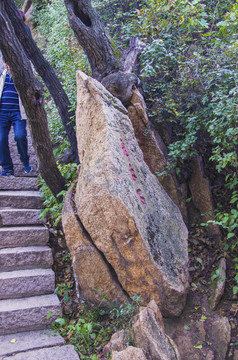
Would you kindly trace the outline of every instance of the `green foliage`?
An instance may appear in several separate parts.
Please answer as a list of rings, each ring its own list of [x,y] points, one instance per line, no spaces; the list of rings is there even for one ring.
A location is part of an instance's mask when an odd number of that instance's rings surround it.
[[[183,167],[194,156],[199,155],[210,161],[212,168],[225,179],[224,189],[227,201],[217,209],[214,223],[222,228],[225,239],[225,248],[233,252],[237,246],[238,198],[236,189],[238,184],[237,171],[238,162],[237,157],[238,134],[237,123],[238,73],[237,63],[238,53],[238,1],[226,0],[169,0],[151,0],[136,2],[132,2],[112,0],[104,0],[96,5],[106,21],[114,11],[114,23],[110,22],[108,26],[114,37],[115,44],[121,42],[126,45],[131,35],[138,35],[146,44],[141,56],[141,70],[142,84],[150,118],[155,125],[160,127],[168,123],[172,124],[170,139],[167,144],[169,149],[170,168],[175,168],[177,174],[182,173]],[[165,172],[157,175],[163,176]]]
[[[23,4],[23,0],[14,0],[14,2],[17,8],[21,8]]]
[[[38,43],[46,58],[51,64],[60,80],[67,94],[72,105],[72,111],[75,112],[76,106],[76,93],[77,89],[76,84],[76,71],[79,70],[89,73],[89,67],[87,59],[77,42],[71,29],[68,22],[68,15],[63,1],[59,0],[56,0],[52,2],[47,1],[43,2],[39,2],[39,6],[35,8],[34,19],[37,25],[37,33],[36,35]],[[49,127],[52,143],[56,149],[55,154],[56,156],[68,149],[69,145],[60,117],[48,91],[46,91],[46,109],[48,117]]]
[[[224,277],[222,277],[220,276],[222,272],[222,268],[218,268],[218,270],[217,268],[213,274],[212,273],[211,279],[212,283],[214,280],[217,280],[221,282],[224,282],[226,278]]]
[[[73,286],[74,285],[70,284],[60,283],[61,284],[57,284],[57,286],[55,290],[55,294],[56,292],[59,296],[63,297],[64,304],[65,302],[66,304],[69,300],[69,293]]]
[[[39,190],[40,190],[43,197],[44,210],[43,208],[40,213],[41,218],[44,218],[49,212],[54,224],[52,225],[57,226],[60,221],[61,221],[62,211],[64,200],[60,203],[58,203],[48,187],[42,177],[39,177],[38,181],[39,185]],[[66,185],[68,189],[76,178],[77,174],[77,165],[75,164],[68,164],[64,165],[58,165],[58,167],[62,175],[66,181],[67,183]],[[63,200],[66,194],[66,191],[63,191],[58,194],[58,196],[62,196],[63,194]]]
[[[107,342],[109,341],[112,334],[120,329],[124,329],[130,334],[132,321],[134,316],[138,311],[139,307],[141,304],[141,298],[136,295],[129,302],[116,307],[109,302],[110,307],[104,308],[100,306],[92,308],[81,306],[79,318],[75,320],[70,320],[61,317],[56,319],[53,325],[53,329],[56,329],[62,336],[67,338],[71,344],[73,344],[80,355],[80,359],[100,359],[99,354]],[[61,296],[67,294],[68,290],[64,285],[60,288]],[[127,339],[130,343],[131,341],[130,335]]]

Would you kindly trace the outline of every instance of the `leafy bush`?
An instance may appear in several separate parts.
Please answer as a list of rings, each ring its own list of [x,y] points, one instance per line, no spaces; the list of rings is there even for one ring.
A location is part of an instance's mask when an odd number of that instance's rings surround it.
[[[72,105],[72,110],[75,111],[76,107],[76,94],[77,90],[76,81],[76,71],[79,70],[85,71],[86,73],[90,72],[87,59],[77,42],[68,22],[68,14],[63,1],[59,0],[54,0],[56,1],[41,3],[41,7],[35,7],[34,19],[37,25],[36,29],[37,31],[37,41],[46,58],[51,64],[60,80],[67,94]],[[69,146],[65,131],[55,105],[48,91],[46,91],[46,107],[49,124],[49,128],[53,145],[57,150],[57,154],[65,151]]]
[[[128,341],[131,345],[131,327],[133,318],[138,311],[141,304],[141,296],[135,295],[129,302],[116,307],[109,302],[109,307],[105,308],[98,306],[90,308],[83,305],[80,307],[79,316],[76,320],[70,320],[63,317],[57,318],[52,326],[55,329],[72,344],[73,344],[80,355],[80,359],[99,359],[104,346],[110,339],[113,333],[124,328],[126,336],[125,341]],[[64,286],[63,292],[64,296],[68,293]]]
[[[237,246],[237,240],[238,200],[236,187],[238,182],[237,173],[237,151],[238,139],[237,116],[238,74],[237,68],[238,48],[237,32],[238,26],[238,2],[230,0],[175,0],[150,0],[137,2],[132,2],[112,0],[103,0],[100,4],[95,1],[105,20],[110,16],[112,8],[114,12],[114,22],[109,22],[108,29],[112,31],[116,44],[126,44],[132,35],[138,35],[146,44],[140,58],[142,85],[150,119],[156,128],[161,129],[169,126],[170,134],[164,140],[169,148],[170,168],[175,167],[177,175],[193,156],[200,155],[205,161],[206,168],[211,167],[224,181],[220,188],[222,204],[216,203],[216,215],[214,223],[222,228],[225,240],[224,245],[226,250],[233,252]],[[122,12],[122,6],[126,6],[126,11]]]
[[[59,204],[56,199],[53,195],[48,187],[42,177],[39,177],[38,181],[39,185],[39,190],[40,190],[43,197],[43,201],[44,209],[41,210],[40,214],[41,218],[43,218],[49,213],[53,221],[53,225],[56,227],[61,220],[63,204],[64,204],[64,199],[67,191],[63,191],[58,194],[58,196],[63,196],[63,201]],[[59,165],[58,166],[59,169],[66,182],[67,189],[71,186],[72,182],[76,179],[77,175],[77,166],[74,162],[73,164]]]

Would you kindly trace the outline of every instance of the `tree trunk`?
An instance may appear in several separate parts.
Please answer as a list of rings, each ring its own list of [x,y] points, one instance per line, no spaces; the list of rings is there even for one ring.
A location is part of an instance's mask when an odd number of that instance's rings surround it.
[[[74,116],[74,112],[69,110],[71,105],[67,95],[64,90],[59,80],[55,74],[53,69],[50,64],[46,61],[41,52],[32,38],[29,33],[24,23],[20,17],[17,9],[15,5],[13,0],[4,1],[5,5],[5,10],[8,16],[11,20],[15,33],[21,44],[24,50],[32,62],[36,70],[39,74],[45,83],[48,89],[54,100],[60,115],[69,140],[71,147],[72,151],[75,155],[75,158],[78,158],[77,153],[77,144],[76,135],[74,129],[74,124],[71,118]]]
[[[92,7],[90,0],[65,0],[65,5],[69,14],[69,20],[71,28],[72,28],[79,43],[83,48],[88,58],[91,68],[93,77],[99,81],[106,76],[120,69],[120,61],[115,58],[113,49],[110,41],[106,33],[98,15]]]
[[[115,96],[120,99],[125,106],[127,106],[132,96],[134,87],[139,85],[139,80],[137,76],[131,72],[142,49],[145,44],[136,37],[132,37],[128,49],[124,55],[122,53],[120,59],[116,59],[114,55],[114,50],[98,15],[93,8],[91,4],[91,0],[64,0],[69,16],[70,25],[74,32],[79,43],[83,48],[88,58],[91,68],[93,77],[99,81]]]
[[[32,0],[25,0],[22,6],[22,11],[25,13],[28,11],[32,4]]]
[[[5,9],[5,5],[3,0],[0,0],[0,26],[1,30],[0,35],[0,47],[3,57],[10,67],[15,86],[19,93],[29,121],[29,126],[31,133],[33,143],[38,160],[40,173],[54,195],[59,202],[61,198],[57,198],[57,194],[65,188],[65,181],[58,169],[57,165],[55,161],[51,144],[46,114],[43,103],[43,87],[34,75],[30,63],[26,57],[18,40],[14,35],[14,31]]]

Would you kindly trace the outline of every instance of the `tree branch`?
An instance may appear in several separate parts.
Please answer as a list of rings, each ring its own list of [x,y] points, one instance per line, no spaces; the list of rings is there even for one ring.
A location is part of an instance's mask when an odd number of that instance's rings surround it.
[[[28,118],[34,148],[38,159],[40,172],[43,178],[58,201],[61,199],[57,198],[57,194],[65,188],[65,181],[58,169],[57,165],[55,161],[51,144],[46,114],[43,103],[43,88],[41,84],[34,75],[30,63],[24,53],[21,45],[17,39],[13,28],[5,10],[4,2],[0,0],[0,26],[1,30],[0,35],[0,47],[3,57],[10,67],[11,69],[13,80],[16,88],[19,93]]]
[[[71,28],[72,28],[79,43],[83,48],[89,60],[93,77],[100,81],[107,75],[119,70],[121,62],[114,57],[114,51],[98,15],[93,8],[90,0],[65,0],[65,5],[69,14],[69,20]]]
[[[74,152],[77,158],[77,144],[76,135],[74,129],[74,125],[72,121],[72,117],[74,116],[74,112],[70,111],[69,109],[71,105],[67,95],[64,90],[58,78],[55,74],[53,69],[47,60],[46,61],[41,52],[32,38],[29,33],[23,21],[19,15],[16,7],[13,0],[8,0],[4,2],[5,4],[5,10],[8,15],[9,19],[10,19],[16,35],[20,42],[24,50],[27,54],[32,62],[36,70],[39,74],[45,83],[49,91],[53,98],[60,115],[70,143],[72,151]]]

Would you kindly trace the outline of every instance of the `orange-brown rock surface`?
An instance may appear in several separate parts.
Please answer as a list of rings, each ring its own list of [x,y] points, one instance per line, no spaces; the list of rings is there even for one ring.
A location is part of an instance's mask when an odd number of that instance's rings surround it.
[[[75,189],[70,196],[75,206],[69,215],[67,205],[63,209],[63,223],[67,244],[71,250],[75,272],[80,286],[81,279],[87,279],[95,287],[95,291],[103,292],[102,283],[106,281],[98,265],[98,271],[95,277],[95,267],[99,258],[91,256],[93,252],[100,254],[101,258],[119,290],[108,295],[110,299],[122,300],[122,292],[130,296],[137,294],[141,296],[145,304],[154,299],[159,306],[163,314],[167,316],[178,316],[184,307],[188,286],[188,269],[187,230],[179,210],[161,186],[144,161],[142,152],[139,147],[127,111],[123,106],[120,101],[115,98],[98,82],[88,77],[80,71],[77,74],[78,92],[76,120],[78,147],[81,166]],[[76,218],[79,229],[71,233],[72,218]],[[85,249],[85,236],[95,251]],[[88,286],[85,280],[84,287]],[[88,255],[90,259],[84,260]]]
[[[189,186],[191,193],[194,205],[199,210],[202,215],[203,222],[207,222],[211,220],[215,220],[214,213],[213,203],[212,199],[212,195],[208,179],[205,178],[202,161],[202,157],[197,157],[192,160],[192,175],[189,181]],[[217,241],[221,241],[221,234],[218,226],[210,223],[207,228],[209,234],[213,236]]]
[[[134,89],[128,108],[128,115],[132,123],[138,143],[143,153],[144,159],[153,174],[162,173],[167,170],[168,163],[167,158],[167,149],[162,139],[157,132],[153,130],[147,116],[146,107],[144,100],[138,89]],[[187,219],[186,196],[187,195],[184,186],[184,184],[180,186],[176,178],[174,170],[169,170],[166,175],[158,176],[159,181],[167,193],[179,208],[186,223]]]

